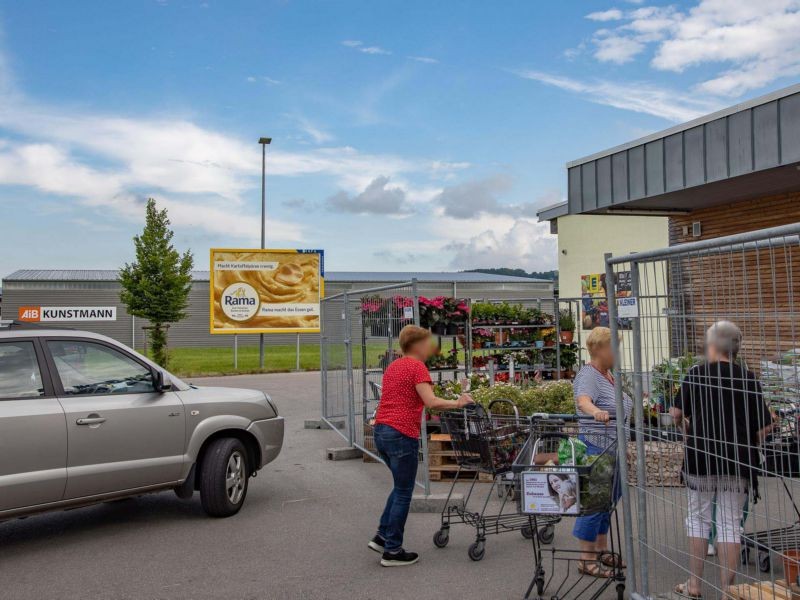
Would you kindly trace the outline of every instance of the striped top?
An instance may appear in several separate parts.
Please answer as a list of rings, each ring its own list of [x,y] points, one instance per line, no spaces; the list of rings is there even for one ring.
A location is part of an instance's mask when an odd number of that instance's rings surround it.
[[[588,396],[596,407],[609,413],[611,419],[616,419],[616,400],[614,386],[610,377],[608,378],[591,364],[586,364],[581,368],[574,381],[574,394],[577,415],[583,414],[578,407],[577,399],[581,396]],[[612,422],[605,424],[597,422],[580,421],[580,433],[587,442],[604,449],[610,441],[616,439],[616,423]],[[631,398],[623,392],[623,401],[625,413],[623,420],[627,421],[631,413],[633,404]]]

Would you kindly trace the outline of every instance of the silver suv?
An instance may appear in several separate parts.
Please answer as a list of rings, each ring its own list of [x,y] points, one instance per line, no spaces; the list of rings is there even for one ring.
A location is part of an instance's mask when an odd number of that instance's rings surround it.
[[[68,508],[171,488],[180,498],[189,498],[198,489],[204,510],[211,516],[224,517],[238,513],[247,494],[248,478],[277,457],[283,444],[284,424],[273,403],[263,392],[243,389],[199,387],[189,385],[118,342],[93,333],[15,323],[0,324],[0,520],[49,510]]]

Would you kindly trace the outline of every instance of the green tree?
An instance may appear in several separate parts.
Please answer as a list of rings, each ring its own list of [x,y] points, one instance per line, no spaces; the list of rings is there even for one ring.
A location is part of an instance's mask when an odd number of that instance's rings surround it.
[[[170,223],[166,209],[158,211],[155,201],[151,198],[147,201],[145,226],[141,234],[134,237],[136,260],[132,263],[126,263],[119,275],[122,288],[120,297],[130,314],[148,320],[151,326],[151,345],[154,361],[163,367],[167,366],[167,324],[177,322],[185,318],[191,284],[191,271],[193,267],[193,257],[190,251],[180,254],[172,245],[173,232],[169,227]]]

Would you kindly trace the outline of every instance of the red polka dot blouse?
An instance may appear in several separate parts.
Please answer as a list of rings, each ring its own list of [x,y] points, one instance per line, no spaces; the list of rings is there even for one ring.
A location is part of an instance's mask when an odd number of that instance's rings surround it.
[[[382,393],[376,416],[376,424],[384,424],[390,426],[406,436],[418,439],[420,435],[421,418],[424,404],[416,389],[416,385],[420,383],[433,384],[426,365],[417,359],[410,357],[402,357],[391,363],[385,372],[382,383]]]

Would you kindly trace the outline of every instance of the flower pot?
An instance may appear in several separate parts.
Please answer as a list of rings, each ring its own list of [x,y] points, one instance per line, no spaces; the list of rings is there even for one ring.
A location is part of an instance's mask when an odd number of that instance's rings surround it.
[[[800,572],[800,550],[796,549],[783,550],[782,556],[784,573],[786,581],[791,585],[797,583]]]
[[[573,342],[574,336],[574,332],[570,331],[561,331],[560,334],[560,341],[565,344],[570,344]]]
[[[439,335],[445,335],[447,331],[447,327],[445,323],[441,322],[437,322],[433,324],[431,329],[434,334]]]
[[[544,345],[545,345],[543,340],[536,340],[534,343],[535,347],[538,349],[540,349],[544,347]]]
[[[472,349],[474,350],[481,349],[483,345],[482,342],[473,340],[472,345]]]
[[[548,348],[552,348],[555,347],[555,341],[553,340],[548,340],[544,341],[544,347]]]
[[[457,323],[448,323],[446,326],[446,335],[457,335],[459,330],[459,327]]]

